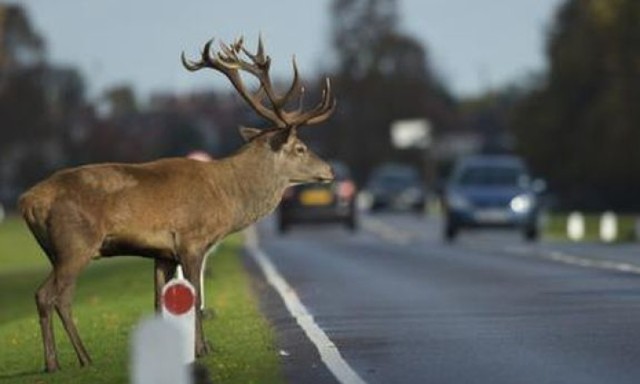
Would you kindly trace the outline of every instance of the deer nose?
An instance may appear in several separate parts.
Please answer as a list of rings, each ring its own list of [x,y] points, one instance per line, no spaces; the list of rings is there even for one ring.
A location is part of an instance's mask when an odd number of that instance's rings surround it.
[[[331,166],[327,164],[322,170],[319,177],[320,181],[329,182],[334,180],[335,179],[335,175],[332,167]]]
[[[332,180],[336,179],[335,178],[335,174],[333,169],[330,165],[328,168],[329,179]]]

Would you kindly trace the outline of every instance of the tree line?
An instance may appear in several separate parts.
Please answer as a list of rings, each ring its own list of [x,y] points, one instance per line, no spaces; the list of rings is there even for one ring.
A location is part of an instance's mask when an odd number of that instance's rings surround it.
[[[558,9],[553,25],[548,33],[547,46],[548,70],[513,110],[512,127],[517,140],[517,148],[527,159],[534,170],[547,178],[560,197],[563,205],[568,208],[617,209],[640,210],[640,152],[638,148],[640,144],[640,70],[640,3],[636,0],[568,0]]]

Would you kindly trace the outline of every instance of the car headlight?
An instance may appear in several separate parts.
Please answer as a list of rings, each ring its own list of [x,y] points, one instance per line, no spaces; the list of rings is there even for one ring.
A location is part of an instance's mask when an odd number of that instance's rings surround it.
[[[532,208],[534,204],[534,196],[527,194],[522,194],[513,198],[510,203],[510,206],[513,211],[517,213],[524,213],[529,212]]]
[[[468,199],[461,195],[456,193],[453,193],[448,196],[447,201],[448,205],[452,208],[457,209],[466,209],[470,207],[470,203],[469,203]]]

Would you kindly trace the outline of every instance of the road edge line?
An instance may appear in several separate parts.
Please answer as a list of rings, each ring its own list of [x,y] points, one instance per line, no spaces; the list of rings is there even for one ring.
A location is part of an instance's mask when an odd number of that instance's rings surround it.
[[[273,287],[283,300],[286,308],[316,348],[323,362],[338,381],[347,384],[367,384],[343,358],[337,347],[315,321],[294,290],[279,272],[269,257],[259,246],[258,236],[255,227],[251,226],[244,231],[245,237],[245,248],[260,268],[268,283]]]
[[[639,275],[640,273],[640,266],[634,263],[629,262],[580,256],[556,250],[542,250],[539,252],[531,252],[518,246],[504,247],[505,251],[512,254],[522,255],[526,257],[531,257],[561,263],[566,265],[577,266],[585,268],[603,270]]]

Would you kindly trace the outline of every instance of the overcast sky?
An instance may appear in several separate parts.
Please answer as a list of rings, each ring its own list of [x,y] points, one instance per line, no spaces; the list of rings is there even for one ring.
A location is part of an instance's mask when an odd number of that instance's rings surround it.
[[[181,67],[179,55],[182,50],[195,56],[202,44],[211,37],[219,37],[228,41],[243,33],[253,45],[259,32],[263,34],[267,50],[273,58],[275,75],[289,75],[290,56],[295,52],[302,75],[313,73],[330,64],[329,25],[329,0],[200,0],[178,1],[156,0],[20,0],[13,2],[25,5],[36,29],[46,37],[49,61],[56,63],[78,66],[87,80],[92,95],[115,83],[132,83],[142,97],[156,91],[180,92],[213,86],[220,87],[228,86],[211,73],[188,73]],[[475,94],[489,87],[502,85],[544,67],[544,46],[546,31],[561,0],[400,0],[403,28],[426,45],[437,69],[451,89],[458,95]]]

